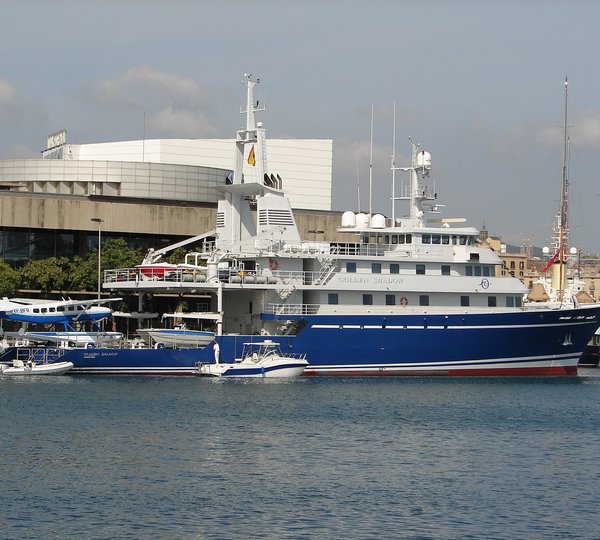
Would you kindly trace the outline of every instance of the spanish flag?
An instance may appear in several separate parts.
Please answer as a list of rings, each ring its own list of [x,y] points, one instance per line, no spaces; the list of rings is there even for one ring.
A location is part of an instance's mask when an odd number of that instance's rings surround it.
[[[255,154],[254,145],[253,145],[250,151],[248,159],[248,164],[255,166],[256,161],[255,158]]]

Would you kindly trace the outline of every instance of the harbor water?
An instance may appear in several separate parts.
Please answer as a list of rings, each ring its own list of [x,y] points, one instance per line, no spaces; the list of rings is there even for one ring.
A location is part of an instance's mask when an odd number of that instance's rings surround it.
[[[183,539],[252,538],[403,538],[426,539],[467,538],[556,538],[583,539],[600,538],[600,520],[597,509],[600,480],[600,370],[581,370],[578,378],[359,378],[238,381],[189,378],[70,376],[26,379],[0,378],[0,473],[2,479],[0,525],[2,538],[172,538]]]

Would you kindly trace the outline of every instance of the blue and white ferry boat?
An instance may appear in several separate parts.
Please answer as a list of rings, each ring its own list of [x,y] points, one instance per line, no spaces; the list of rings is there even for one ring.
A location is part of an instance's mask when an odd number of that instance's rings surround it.
[[[119,293],[201,292],[210,296],[210,311],[200,315],[213,322],[222,360],[238,358],[245,343],[269,338],[289,353],[304,355],[308,362],[303,375],[365,375],[576,375],[578,359],[600,323],[600,305],[580,306],[573,302],[554,307],[521,305],[526,288],[518,279],[495,275],[501,260],[492,250],[479,244],[477,229],[459,225],[463,220],[439,218],[438,198],[429,185],[431,155],[413,145],[412,162],[402,169],[410,175],[409,215],[391,219],[379,214],[344,212],[339,231],[353,234],[354,242],[304,241],[300,236],[290,204],[278,176],[265,171],[265,129],[256,122],[253,89],[257,81],[247,75],[246,127],[237,132],[235,169],[231,183],[223,182],[214,231],[206,235],[203,250],[189,255],[181,266],[148,277],[148,267],[159,263],[159,250],[145,259],[143,267],[105,271],[104,288]],[[97,349],[74,351],[67,359],[74,363],[73,373],[141,373],[194,374],[196,363],[213,362],[212,346],[200,349],[124,350]],[[262,181],[244,180],[242,169],[251,152]]]

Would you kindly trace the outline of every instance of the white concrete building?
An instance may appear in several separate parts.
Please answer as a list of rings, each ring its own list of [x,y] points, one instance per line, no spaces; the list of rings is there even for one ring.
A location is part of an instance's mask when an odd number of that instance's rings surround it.
[[[52,193],[68,195],[94,195],[150,198],[204,202],[217,202],[218,194],[213,187],[224,182],[228,172],[233,169],[235,139],[156,139],[87,144],[68,144],[65,133],[59,144],[44,151],[41,160],[6,160],[0,162],[0,185],[22,184],[21,190],[42,193]],[[268,139],[266,161],[267,171],[282,178],[283,189],[288,193],[293,208],[327,211],[331,209],[332,186],[332,139]],[[246,161],[244,168],[244,176],[257,180],[257,170]]]

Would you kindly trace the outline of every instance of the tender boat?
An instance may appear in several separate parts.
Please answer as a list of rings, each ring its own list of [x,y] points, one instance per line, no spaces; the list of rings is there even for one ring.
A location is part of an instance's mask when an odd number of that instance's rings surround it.
[[[276,377],[285,378],[297,377],[301,375],[308,363],[304,355],[283,353],[278,344],[269,339],[261,342],[252,342],[244,343],[242,358],[233,363],[205,363],[201,362],[197,364],[198,374],[202,376],[221,377],[245,377],[272,378]]]
[[[0,364],[0,371],[1,375],[14,376],[62,375],[73,369],[74,364],[71,362],[37,363],[31,360],[25,362],[19,359],[15,359],[12,366],[5,364]]]
[[[184,325],[171,329],[167,329],[153,328],[144,330],[143,333],[147,333],[150,338],[157,344],[166,347],[203,347],[209,344],[214,338],[214,332],[210,332],[197,330],[189,329]]]

